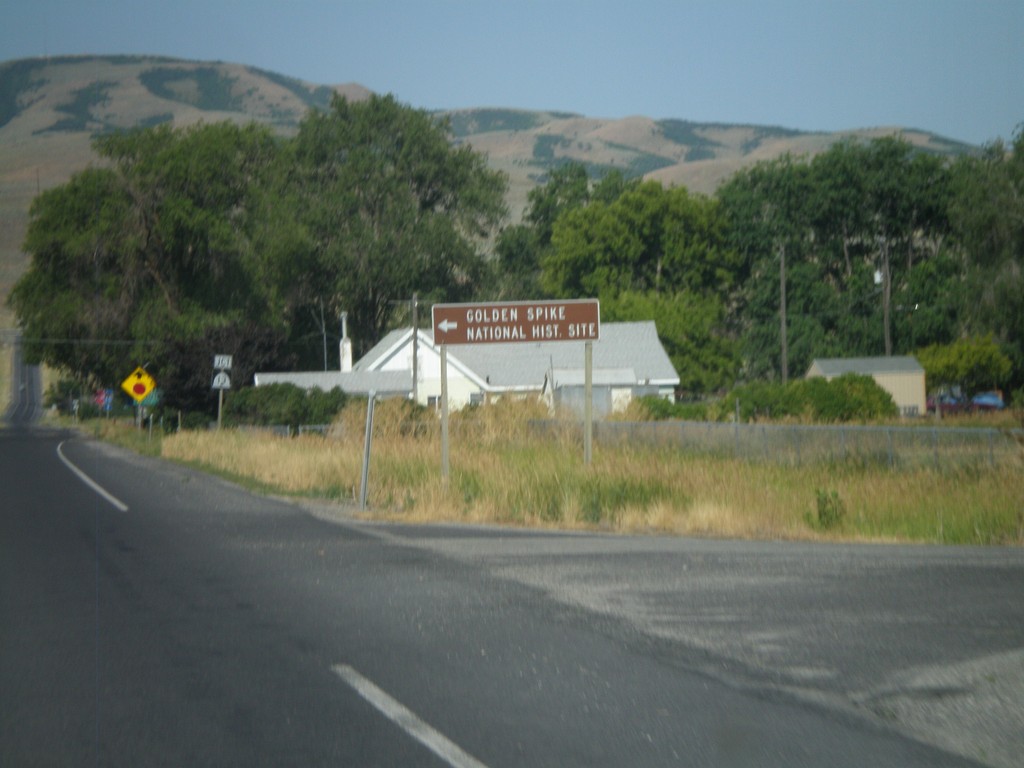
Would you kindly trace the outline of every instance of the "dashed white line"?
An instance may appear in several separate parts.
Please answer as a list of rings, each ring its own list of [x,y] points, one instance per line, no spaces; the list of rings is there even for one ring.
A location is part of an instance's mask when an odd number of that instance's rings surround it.
[[[422,720],[418,716],[358,672],[348,665],[339,664],[332,667],[333,671],[384,715],[454,768],[487,768],[484,764],[465,752],[459,747]]]
[[[70,461],[63,453],[63,446],[66,441],[60,443],[57,448],[57,455],[61,460],[79,479],[113,506],[121,512],[127,512],[129,507],[108,492]]]

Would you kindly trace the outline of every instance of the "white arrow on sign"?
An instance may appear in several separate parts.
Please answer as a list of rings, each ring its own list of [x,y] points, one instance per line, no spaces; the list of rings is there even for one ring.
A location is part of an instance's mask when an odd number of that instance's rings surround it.
[[[443,319],[438,325],[439,330],[445,333],[451,330],[458,328],[458,322],[453,322],[447,319]]]

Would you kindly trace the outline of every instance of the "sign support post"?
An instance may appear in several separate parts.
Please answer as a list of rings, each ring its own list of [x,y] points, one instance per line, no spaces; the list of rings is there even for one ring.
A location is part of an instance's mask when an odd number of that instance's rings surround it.
[[[441,444],[442,481],[446,487],[449,479],[449,414],[448,391],[447,362],[447,344],[440,344],[441,404]]]
[[[224,389],[229,389],[231,385],[230,378],[227,372],[232,368],[232,355],[218,354],[214,356],[214,368],[216,372],[212,384],[213,388],[218,390],[218,403],[217,430],[220,431],[222,424],[222,418],[224,394]]]
[[[370,390],[368,398],[366,423],[364,439],[364,451],[360,491],[360,510],[365,511],[367,507],[368,483],[369,466],[371,457],[371,449],[376,391]]]
[[[585,342],[584,462],[589,465],[592,457],[593,412],[592,405],[592,341],[600,339],[600,319],[599,302],[595,299],[577,299],[448,304],[435,304],[432,309],[434,343],[440,347],[441,388],[442,478],[447,485],[449,472],[447,345],[510,343]]]
[[[592,458],[593,418],[593,394],[592,379],[593,357],[593,342],[589,340],[585,342],[585,376],[584,393],[585,397],[584,408],[584,466],[590,466]]]

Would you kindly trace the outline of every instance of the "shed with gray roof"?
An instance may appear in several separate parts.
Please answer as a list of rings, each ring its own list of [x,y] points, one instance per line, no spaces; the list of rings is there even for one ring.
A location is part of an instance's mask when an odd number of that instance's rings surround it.
[[[890,393],[902,416],[916,416],[925,414],[927,405],[925,371],[918,361],[912,356],[892,356],[886,357],[815,359],[807,371],[806,378],[823,377],[830,380],[844,374],[853,373],[870,376],[884,389]]]

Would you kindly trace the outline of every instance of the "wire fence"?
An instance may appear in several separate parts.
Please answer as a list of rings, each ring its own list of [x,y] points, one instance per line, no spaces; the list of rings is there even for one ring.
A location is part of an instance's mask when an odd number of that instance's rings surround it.
[[[749,460],[795,465],[822,462],[887,466],[891,468],[931,468],[939,470],[972,466],[996,466],[1008,460],[1019,460],[1024,454],[1024,430],[1018,429],[834,425],[783,425],[672,421],[650,422],[600,422],[595,425],[594,440],[602,444],[642,443]]]
[[[961,469],[971,467],[1024,466],[1024,429],[972,428],[932,426],[794,425],[675,421],[648,421],[640,422],[596,421],[594,427],[594,444],[608,446],[645,445],[700,454],[797,466],[818,463],[888,467],[892,469],[928,468],[938,470]],[[557,420],[531,420],[528,427],[533,434],[545,438],[564,437],[568,434],[582,438],[582,424]],[[310,434],[329,435],[328,424],[242,428],[257,432],[268,432],[283,436]],[[402,436],[439,440],[439,424],[428,422],[404,422],[401,431]],[[454,439],[478,437],[485,425],[468,418],[451,426]]]

